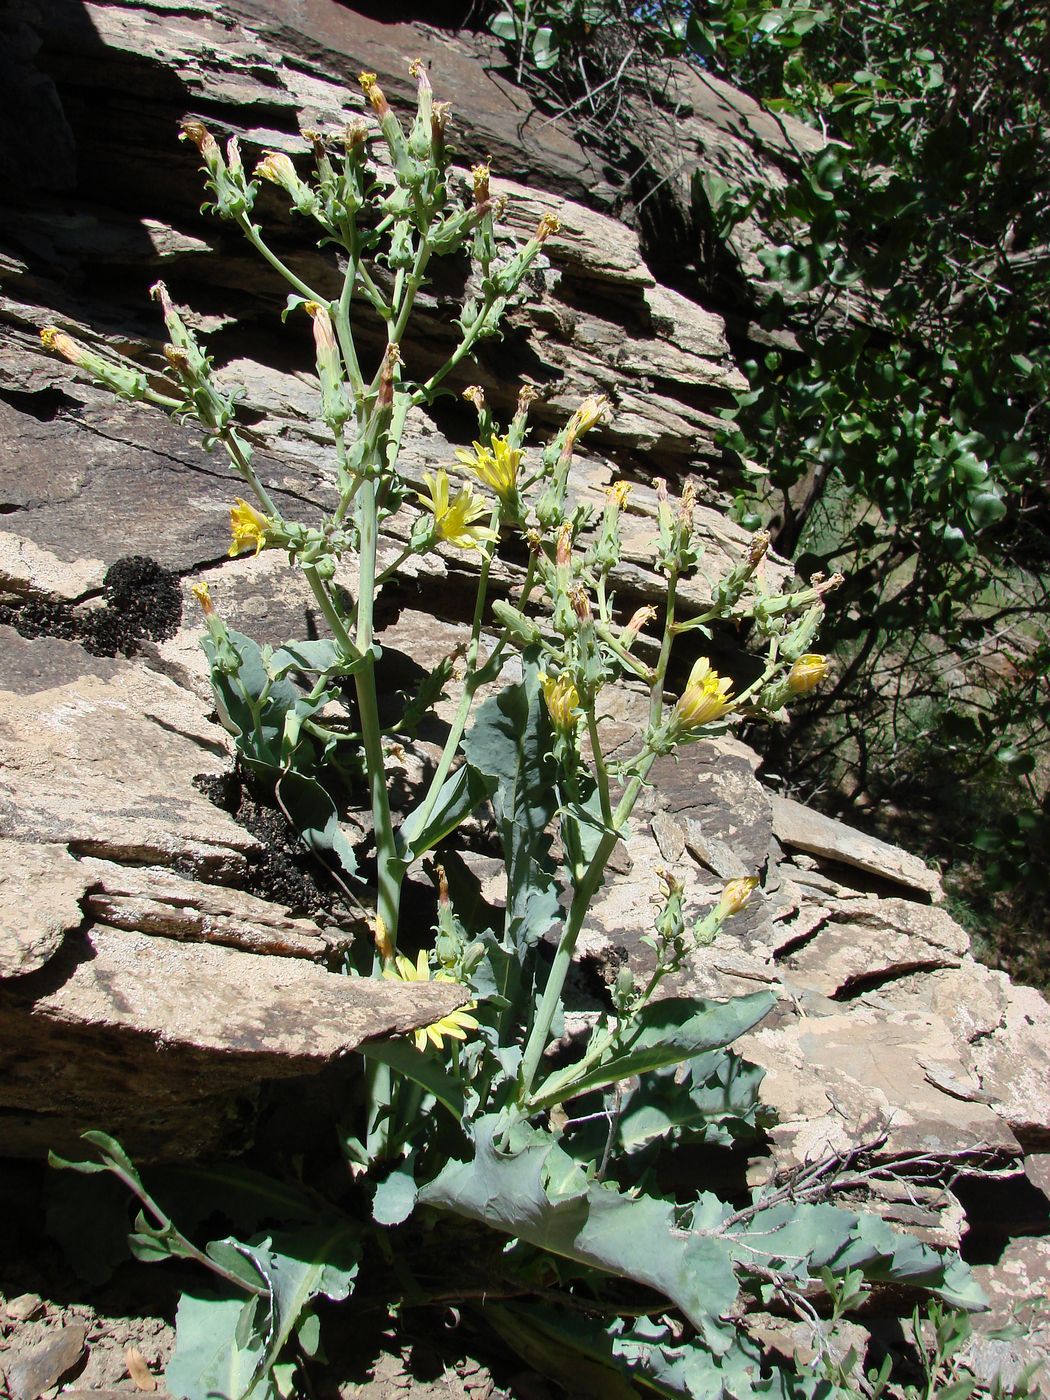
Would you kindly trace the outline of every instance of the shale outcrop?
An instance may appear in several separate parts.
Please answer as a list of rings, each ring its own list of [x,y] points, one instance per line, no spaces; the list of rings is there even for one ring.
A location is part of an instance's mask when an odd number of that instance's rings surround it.
[[[244,386],[243,414],[262,475],[281,504],[299,516],[332,503],[332,471],[304,332],[281,322],[283,287],[229,229],[201,215],[196,152],[174,138],[187,115],[240,138],[249,159],[268,149],[305,154],[304,127],[335,128],[363,109],[355,74],[374,69],[393,102],[410,99],[407,59],[422,57],[457,111],[457,163],[490,156],[511,235],[525,236],[545,210],[562,224],[501,342],[488,345],[457,387],[478,381],[504,416],[524,380],[538,387],[537,426],[557,426],[586,393],[609,393],[616,412],[591,438],[573,489],[597,501],[615,477],[633,482],[618,593],[627,608],[659,593],[649,562],[658,478],[697,487],[705,557],[683,600],[697,608],[746,547],[747,535],[722,512],[739,470],[719,447],[720,416],[742,385],[719,314],[657,277],[637,229],[617,215],[631,205],[628,184],[515,85],[492,41],[462,32],[378,21],[334,1],[15,2],[5,19],[5,81],[17,100],[17,127],[0,144],[9,199],[0,217],[0,1152],[37,1157],[90,1127],[118,1130],[127,1150],[149,1159],[235,1150],[251,1137],[255,1104],[270,1082],[317,1073],[366,1039],[423,1025],[456,1004],[458,989],[368,984],[367,1003],[335,970],[355,924],[353,912],[326,902],[263,813],[248,818],[231,787],[229,741],[214,717],[189,586],[206,577],[232,625],[274,644],[318,627],[309,596],[278,558],[226,559],[232,480],[223,463],[157,410],[120,403],[41,349],[38,330],[50,324],[155,369],[163,330],[146,290],[159,275],[195,318],[227,384]],[[688,989],[721,997],[765,987],[777,992],[778,1008],[739,1048],[766,1071],[763,1094],[776,1115],[767,1159],[751,1172],[769,1176],[864,1151],[862,1193],[899,1224],[955,1246],[966,1229],[996,1240],[1023,1233],[1025,1278],[1046,1277],[1046,1165],[1050,1151],[1050,1013],[1042,996],[975,962],[964,933],[944,909],[939,877],[920,860],[768,790],[750,749],[732,738],[695,747],[660,769],[583,942],[598,977],[640,948],[659,867],[674,866],[699,908],[732,876],[758,874],[761,895],[688,970]],[[774,120],[723,84],[683,76],[664,175],[760,169],[772,181],[815,133]],[[470,570],[453,550],[383,601],[381,644],[418,673],[449,654],[461,636]],[[452,397],[408,422],[404,470],[416,483],[472,437],[472,416]],[[418,375],[444,358],[456,273],[428,288],[404,353]],[[274,201],[262,210],[284,252],[325,289],[334,273]],[[623,691],[602,732],[627,739],[640,722],[642,697]],[[520,566],[506,558],[496,583],[511,584]],[[771,585],[788,570],[769,560]]]

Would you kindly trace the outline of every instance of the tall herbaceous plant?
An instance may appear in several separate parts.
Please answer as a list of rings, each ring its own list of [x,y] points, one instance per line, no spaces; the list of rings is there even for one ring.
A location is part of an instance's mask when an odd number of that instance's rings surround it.
[[[286,316],[310,318],[338,500],[331,512],[302,522],[284,516],[257,472],[232,394],[215,383],[211,360],[160,282],[153,290],[168,332],[163,376],[116,362],[49,327],[43,341],[114,391],[197,424],[208,447],[222,447],[242,487],[231,508],[232,555],[280,549],[309,585],[329,635],[265,648],[225,624],[220,602],[198,585],[217,710],[253,783],[275,800],[368,913],[368,931],[346,959],[346,976],[460,984],[462,1006],[414,1035],[363,1047],[365,1091],[332,1111],[345,1169],[334,1192],[282,1181],[241,1237],[195,1244],[178,1229],[112,1138],[88,1134],[103,1160],[77,1169],[115,1172],[143,1203],[130,1243],[142,1258],[191,1257],[213,1275],[181,1301],[168,1389],[190,1398],[290,1395],[322,1343],[318,1302],[368,1292],[379,1269],[389,1307],[484,1298],[485,1322],[528,1359],[619,1395],[633,1382],[663,1395],[832,1394],[835,1370],[811,1296],[857,1301],[870,1279],[910,1281],[961,1305],[975,1298],[965,1267],[870,1218],[771,1191],[733,1206],[662,1169],[682,1144],[728,1144],[760,1135],[759,1074],[726,1048],[774,1006],[767,991],[719,1004],[664,993],[663,981],[747,904],[755,879],[732,880],[712,909],[692,909],[673,869],[661,875],[644,976],[623,966],[601,1011],[576,1038],[564,1036],[564,995],[577,941],[656,758],[723,731],[733,716],[772,715],[823,680],[828,663],[812,649],[826,584],[774,597],[761,584],[762,536],[754,540],[699,615],[679,617],[677,587],[698,565],[691,492],[674,501],[661,487],[652,556],[666,586],[661,605],[619,617],[611,589],[629,486],[614,484],[600,514],[569,502],[569,482],[577,444],[613,410],[606,398],[587,398],[545,446],[527,443],[532,388],[522,387],[511,422],[498,424],[479,389],[465,391],[477,414],[477,441],[411,486],[398,467],[407,413],[428,404],[499,321],[558,224],[548,213],[521,247],[501,237],[486,164],[464,176],[451,165],[448,104],[435,102],[423,64],[413,63],[418,108],[407,131],[370,73],[359,78],[375,119],[312,133],[312,176],[286,155],[268,152],[249,175],[234,139],[223,150],[201,122],[185,121],[182,136],[199,149],[214,214],[234,224],[291,287]],[[466,646],[427,677],[393,725],[380,721],[383,656],[374,634],[375,598],[406,564],[440,549],[461,551],[476,562],[476,601]],[[471,270],[449,359],[423,380],[401,347],[433,258],[469,259]],[[252,215],[261,180],[278,187],[343,273],[339,297],[323,297],[275,254]],[[455,671],[459,698],[442,753],[399,824],[392,817],[386,760],[441,698]],[[683,635],[692,655],[713,621],[743,623],[765,654],[757,680],[739,691],[701,655],[673,704],[664,695],[669,663]],[[742,1321],[751,1307],[777,1303],[812,1319],[819,1360],[804,1376],[771,1368]],[[506,876],[505,900],[492,904],[457,849],[457,829],[481,808],[498,834]],[[632,684],[648,693],[648,716],[631,753],[608,759],[600,719],[604,690]],[[405,872],[435,849],[432,927],[399,918]],[[353,846],[339,820],[347,777],[367,787],[373,835]],[[490,567],[510,540],[527,561],[516,597],[489,600]],[[380,531],[400,514],[407,542],[393,563],[378,565]],[[360,308],[385,328],[385,349],[365,356],[358,331]]]

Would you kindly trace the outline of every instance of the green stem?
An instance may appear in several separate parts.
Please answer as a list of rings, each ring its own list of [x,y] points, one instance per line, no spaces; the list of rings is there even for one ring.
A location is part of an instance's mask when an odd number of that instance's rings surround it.
[[[607,824],[611,824],[612,812],[609,777],[601,747],[597,721],[593,703],[587,708],[586,717],[603,819]]]
[[[229,427],[222,430],[221,439],[229,457],[237,472],[245,481],[253,492],[266,514],[278,520],[283,519],[280,512],[255,472],[248,457],[242,448],[235,431]]]
[[[492,310],[497,304],[498,298],[489,297],[486,301],[475,325],[449,358],[412,397],[412,402],[417,405],[429,402],[433,391],[472,349],[482,333]]]
[[[263,239],[257,227],[245,217],[238,221],[249,241],[264,259],[302,295],[308,300],[327,306],[326,299],[322,297],[298,277],[268,246]]]
[[[376,577],[377,526],[376,485],[373,480],[364,480],[359,495],[359,553],[360,577],[356,647],[362,663],[354,672],[354,678],[372,809],[377,865],[377,916],[391,952],[396,946],[400,890],[403,866],[398,852],[391,815],[376,691],[373,643],[373,617]]]
[[[570,968],[576,944],[594,896],[601,884],[607,863],[644,784],[644,779],[655,756],[650,754],[629,782],[611,819],[612,830],[603,835],[592,859],[575,888],[569,911],[531,1032],[527,1041],[519,1074],[518,1103],[531,1106],[529,1096],[544,1052],[548,1043],[552,1024],[561,1002],[562,991]]]
[[[570,968],[576,944],[591,902],[601,883],[608,862],[624,824],[630,816],[656,755],[644,747],[632,762],[633,773],[608,824],[612,829],[603,835],[589,865],[576,885],[568,914],[535,1020],[526,1045],[519,1074],[518,1104],[528,1105],[531,1091],[561,999],[564,984]],[[668,582],[664,631],[660,656],[654,676],[649,719],[650,729],[656,730],[662,716],[663,690],[674,634],[674,616],[677,575],[671,572]]]
[[[343,621],[314,565],[304,565],[302,571],[337,643],[348,660],[356,662],[361,660],[361,654],[349,634]]]
[[[478,681],[477,657],[480,647],[480,638],[489,573],[495,546],[490,545],[485,552],[477,588],[471,635],[466,658],[466,673],[463,692],[438,764],[420,808],[419,830],[424,830],[431,816],[439,794],[459,750],[459,745],[469,717]],[[494,657],[503,642],[493,652]]]

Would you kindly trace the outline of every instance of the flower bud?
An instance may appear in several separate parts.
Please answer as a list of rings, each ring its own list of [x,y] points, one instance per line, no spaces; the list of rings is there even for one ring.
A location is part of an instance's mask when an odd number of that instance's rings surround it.
[[[206,163],[210,164],[214,160],[221,160],[221,155],[217,142],[202,122],[195,119],[186,119],[181,124],[179,140],[188,140],[195,144]]]
[[[745,877],[731,880],[725,885],[717,907],[721,917],[726,918],[739,913],[744,909],[758,883],[758,879],[754,877]]]
[[[479,414],[485,409],[485,397],[484,390],[481,386],[473,385],[463,391],[462,395],[463,399],[472,404]]]
[[[651,605],[645,605],[637,610],[628,621],[621,635],[621,643],[625,648],[630,649],[642,629],[657,616],[657,610]]]
[[[347,153],[353,155],[362,152],[369,133],[368,123],[359,118],[352,118],[345,126],[342,133],[342,140]]]
[[[569,596],[570,603],[578,619],[582,622],[589,621],[592,617],[591,605],[586,592],[582,585],[576,584],[570,589]]]
[[[373,939],[378,954],[384,963],[390,963],[395,956],[396,946],[387,928],[383,916],[377,913],[375,917],[373,932]]]
[[[571,561],[571,552],[572,532],[571,525],[567,522],[560,527],[557,537],[555,555],[556,564],[559,569],[568,569]]]
[[[763,559],[768,551],[771,541],[771,536],[769,530],[761,530],[752,537],[747,557],[747,565],[752,572]]]
[[[604,421],[611,410],[611,402],[606,395],[593,395],[583,401],[570,419],[568,427],[567,444],[572,445],[584,434],[599,423]]]
[[[389,105],[378,83],[376,74],[371,72],[363,72],[359,74],[358,81],[374,111],[381,119],[390,110]]]
[[[787,686],[792,695],[803,695],[814,689],[824,681],[830,672],[830,664],[825,656],[818,654],[806,654],[797,659],[792,666],[787,678]]]
[[[200,606],[205,617],[211,617],[215,611],[214,603],[211,597],[207,581],[201,581],[191,586],[191,591]]]
[[[95,380],[122,397],[134,400],[145,398],[148,393],[148,384],[144,373],[109,360],[86,347],[72,337],[50,325],[40,331],[40,338],[44,347],[58,354],[78,368],[85,370]]]
[[[471,167],[472,186],[475,205],[480,206],[487,204],[490,197],[490,188],[489,184],[491,172],[490,163],[486,160]]]
[[[403,363],[398,344],[388,344],[381,371],[377,400],[377,405],[381,408],[387,408],[392,405],[394,394],[395,368]]]

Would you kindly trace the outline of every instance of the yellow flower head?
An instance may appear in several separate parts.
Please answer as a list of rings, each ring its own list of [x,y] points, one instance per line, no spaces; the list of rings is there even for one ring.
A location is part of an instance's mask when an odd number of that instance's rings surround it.
[[[456,455],[461,464],[475,473],[479,479],[491,488],[505,506],[511,502],[516,491],[519,466],[522,456],[521,449],[511,447],[507,439],[492,435],[489,448],[474,441],[472,453],[464,449],[458,449]]]
[[[433,514],[437,537],[455,546],[466,549],[478,548],[484,541],[495,541],[498,537],[497,532],[488,527],[474,523],[487,514],[486,504],[476,497],[469,486],[462,487],[453,499],[449,501],[449,477],[443,468],[432,474],[426,472],[422,478],[427,492],[417,493],[419,501]]]
[[[725,918],[741,912],[748,902],[759,881],[756,877],[746,877],[730,880],[725,886],[719,901],[719,908]]]
[[[625,508],[632,489],[631,484],[623,480],[618,480],[608,488],[607,498],[621,510]]]
[[[555,729],[566,734],[574,732],[577,724],[579,700],[579,694],[571,677],[568,673],[563,672],[555,678],[542,673],[539,677],[548,711]]]
[[[559,232],[561,226],[558,217],[554,213],[547,211],[542,214],[538,222],[534,237],[541,244],[545,242],[548,237]]]
[[[795,661],[788,675],[787,684],[792,695],[803,695],[820,685],[826,678],[830,670],[828,658],[819,654],[806,654]]]
[[[242,498],[237,498],[230,512],[230,519],[232,540],[228,553],[231,558],[253,547],[256,556],[268,542],[271,525],[269,520]]]
[[[428,1026],[418,1028],[412,1033],[417,1049],[422,1052],[426,1049],[428,1042],[438,1049],[443,1049],[443,1037],[459,1040],[466,1040],[467,1031],[477,1030],[479,1022],[469,1013],[477,1006],[474,1001],[464,1007],[453,1011]],[[408,982],[429,982],[431,977],[427,952],[420,949],[415,965],[404,955],[396,955],[392,967],[384,968],[383,977],[389,980]],[[447,983],[456,980],[439,972],[433,981]]]
[[[211,597],[207,582],[201,581],[191,586],[191,590],[206,618],[215,613],[214,603]]]
[[[686,731],[694,730],[721,718],[732,705],[727,695],[731,688],[731,679],[718,676],[707,658],[700,658],[693,666],[687,684],[674,709],[673,716],[679,729]]]
[[[282,187],[287,188],[295,184],[297,177],[294,165],[289,156],[281,152],[267,151],[255,167],[254,175]]]
[[[81,364],[83,357],[83,347],[69,335],[60,331],[55,326],[47,326],[40,331],[40,338],[44,348],[56,353],[75,365]]]

